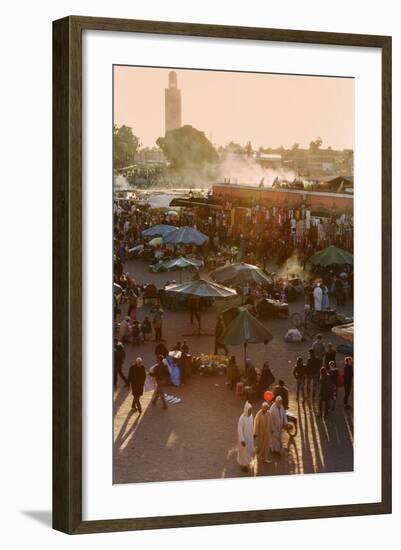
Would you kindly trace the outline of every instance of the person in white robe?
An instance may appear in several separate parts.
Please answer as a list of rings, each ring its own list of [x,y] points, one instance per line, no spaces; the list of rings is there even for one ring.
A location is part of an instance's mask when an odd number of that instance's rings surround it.
[[[239,419],[238,424],[238,453],[237,460],[243,471],[248,471],[253,458],[254,449],[253,426],[254,421],[252,413],[252,405],[247,401],[244,406],[244,410]]]
[[[321,311],[322,309],[322,303],[323,293],[319,283],[318,283],[313,292],[314,301],[314,305],[315,311]]]
[[[273,453],[281,453],[283,449],[282,442],[282,430],[288,424],[286,413],[283,405],[281,396],[277,396],[273,404],[270,409],[272,425],[271,443],[270,448]]]

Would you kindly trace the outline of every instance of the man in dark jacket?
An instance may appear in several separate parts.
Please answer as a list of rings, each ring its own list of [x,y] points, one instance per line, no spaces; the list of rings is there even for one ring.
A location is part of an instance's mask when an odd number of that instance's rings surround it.
[[[327,370],[325,367],[321,367],[320,371],[319,390],[319,410],[318,417],[322,416],[324,406],[324,418],[327,418],[328,412],[330,407],[330,403],[332,395],[332,383],[331,378],[327,372]]]
[[[309,356],[307,361],[305,371],[306,369],[307,394],[307,398],[309,399],[311,395],[311,388],[312,390],[312,398],[315,398],[319,383],[319,379],[321,363],[321,360],[315,358],[313,349],[312,348],[308,350]]]
[[[305,399],[305,385],[306,371],[305,366],[303,362],[303,357],[298,357],[296,361],[296,365],[293,371],[293,375],[296,380],[297,388],[297,394],[296,400],[299,401],[299,397],[302,390],[302,398]]]
[[[157,400],[160,396],[163,406],[163,409],[166,409],[167,407],[164,395],[164,388],[167,383],[169,379],[169,371],[164,359],[162,355],[159,354],[158,361],[151,370],[151,374],[155,379],[156,387],[152,399],[152,404],[156,405]]]
[[[169,352],[167,345],[166,347],[166,342],[167,341],[163,340],[159,342],[158,343],[155,347],[155,351],[156,359],[158,360],[159,355],[160,355],[164,358],[168,356]]]
[[[191,325],[193,324],[194,318],[196,319],[199,329],[200,327],[200,316],[199,312],[200,308],[200,298],[197,296],[191,296],[189,299],[190,321]]]
[[[328,369],[330,362],[334,362],[335,365],[336,363],[336,351],[333,346],[332,343],[328,343],[326,351],[324,357],[323,366],[325,366],[327,370]]]
[[[330,376],[332,385],[331,411],[335,411],[338,391],[338,370],[334,361],[330,361],[328,367],[328,375]]]
[[[229,353],[227,348],[223,341],[223,335],[225,328],[222,316],[218,316],[216,325],[215,330],[215,345],[214,354],[217,355],[220,348],[224,348],[223,349],[226,355]]]
[[[155,307],[155,311],[153,321],[153,325],[155,332],[155,341],[159,343],[162,339],[162,335],[163,315],[163,310],[158,302]]]
[[[127,387],[128,385],[128,380],[122,371],[122,367],[125,360],[125,355],[126,357],[124,346],[120,341],[115,340],[114,345],[113,377],[113,384],[115,389],[117,386],[117,379],[119,375],[124,382]]]
[[[352,407],[348,403],[349,396],[352,390],[353,382],[353,361],[352,357],[346,357],[344,361],[344,407],[348,409]]]
[[[326,351],[325,346],[322,339],[322,335],[318,334],[315,341],[313,342],[312,346],[314,358],[316,359],[316,363],[319,362],[319,370],[322,365],[323,367],[323,362]],[[318,375],[319,377],[319,372]]]
[[[137,409],[140,415],[142,412],[140,398],[143,394],[143,390],[146,377],[145,367],[144,366],[141,358],[138,357],[135,362],[130,368],[128,376],[128,380],[131,386],[132,393],[133,397],[132,408],[135,412]]]

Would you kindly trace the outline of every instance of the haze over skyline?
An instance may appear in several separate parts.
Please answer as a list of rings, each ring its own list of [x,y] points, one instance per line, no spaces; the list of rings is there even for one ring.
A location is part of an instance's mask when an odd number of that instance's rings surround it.
[[[291,147],[296,143],[306,149],[310,142],[320,136],[323,141],[323,148],[330,146],[334,149],[354,149],[354,79],[341,78],[214,71],[162,68],[115,66],[114,71],[114,123],[119,126],[124,124],[133,128],[133,133],[140,138],[143,146],[153,147],[157,138],[165,134],[164,91],[168,84],[168,71],[175,70],[178,76],[178,86],[182,95],[182,125],[188,124],[204,132],[216,147],[232,141],[245,145],[248,140],[256,150],[260,147]]]

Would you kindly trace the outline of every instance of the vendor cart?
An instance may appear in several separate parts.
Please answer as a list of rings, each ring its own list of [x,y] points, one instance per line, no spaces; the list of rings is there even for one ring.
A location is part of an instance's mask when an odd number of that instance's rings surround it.
[[[256,307],[257,316],[260,318],[264,318],[268,317],[272,318],[289,317],[289,308],[288,303],[277,300],[266,298],[264,298],[256,302],[255,308]]]
[[[293,313],[291,317],[292,326],[300,331],[304,336],[305,334],[311,337],[316,334],[316,330],[329,330],[334,326],[342,322],[341,317],[334,309],[317,310],[307,309],[303,316],[299,313]]]

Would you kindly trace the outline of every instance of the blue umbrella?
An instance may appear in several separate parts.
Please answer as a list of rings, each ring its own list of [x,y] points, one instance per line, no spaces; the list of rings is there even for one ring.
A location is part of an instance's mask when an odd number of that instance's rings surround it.
[[[145,237],[163,237],[169,233],[176,230],[178,228],[177,227],[169,225],[163,224],[160,224],[153,226],[143,231],[142,234]]]
[[[178,245],[181,244],[194,245],[201,246],[208,242],[209,238],[205,235],[196,229],[191,227],[186,226],[184,227],[176,228],[176,230],[168,233],[163,237],[163,243],[166,244]]]

